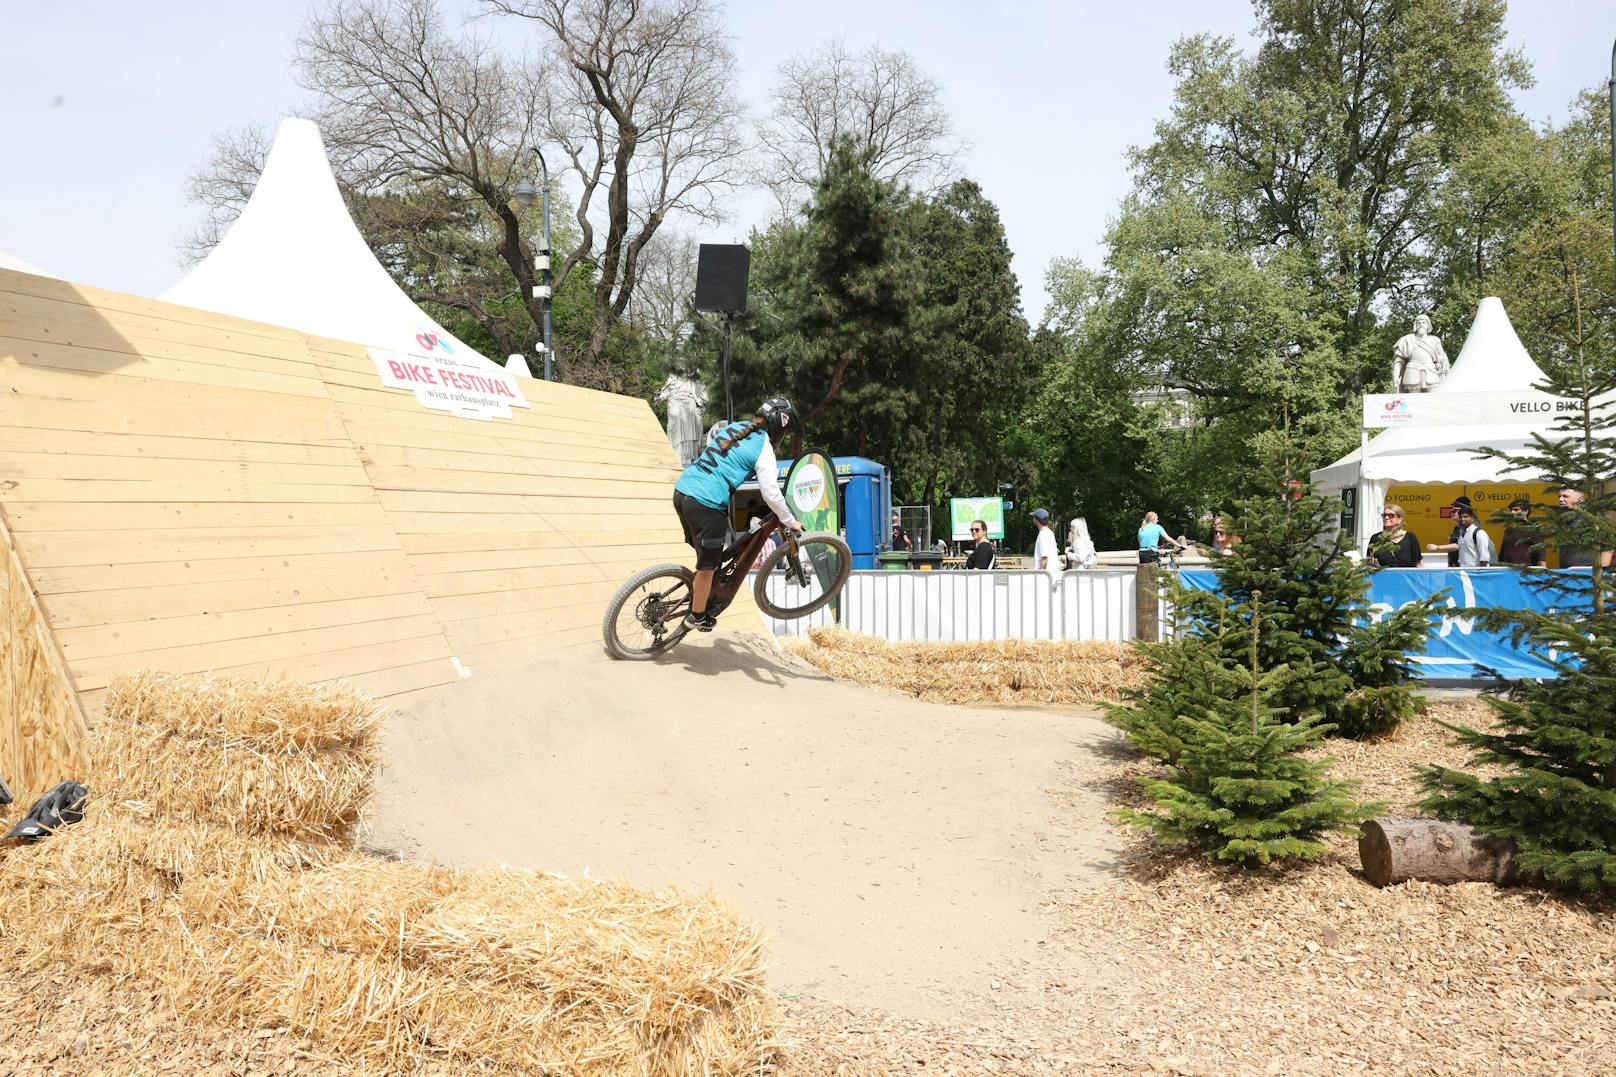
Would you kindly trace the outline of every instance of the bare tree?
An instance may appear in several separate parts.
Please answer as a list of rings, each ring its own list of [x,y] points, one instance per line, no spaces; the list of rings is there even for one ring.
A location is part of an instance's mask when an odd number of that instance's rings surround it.
[[[576,208],[579,242],[559,260],[558,284],[585,263],[595,268],[595,316],[585,351],[589,362],[601,361],[612,326],[623,316],[642,275],[644,250],[672,214],[710,223],[723,219],[719,197],[744,181],[740,104],[734,93],[735,60],[712,0],[483,0],[487,9],[532,19],[550,32],[554,65],[546,102],[548,140],[562,147],[583,188]]]
[[[178,241],[181,263],[188,268],[201,261],[221,239],[247,202],[265,165],[272,139],[270,132],[261,124],[251,122],[214,136],[213,152],[207,164],[190,172],[187,183],[187,200],[204,206],[205,216],[202,223]]]
[[[639,260],[639,282],[633,293],[628,309],[629,318],[652,339],[665,344],[676,344],[689,334],[699,244],[691,235],[663,227],[642,249]]]
[[[943,186],[957,175],[957,163],[967,146],[954,135],[938,84],[924,74],[909,54],[871,46],[858,53],[851,52],[842,38],[832,38],[814,52],[795,55],[778,68],[778,81],[770,96],[774,106],[758,132],[770,163],[762,177],[787,212],[794,212],[821,175],[835,139],[846,134],[863,154],[870,172],[878,178],[927,188]]]

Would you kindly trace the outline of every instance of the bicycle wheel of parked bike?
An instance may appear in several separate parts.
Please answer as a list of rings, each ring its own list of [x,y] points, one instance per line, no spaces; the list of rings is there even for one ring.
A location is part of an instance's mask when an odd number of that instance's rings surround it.
[[[690,607],[693,572],[686,566],[668,563],[645,569],[630,579],[609,602],[603,622],[603,640],[608,651],[615,659],[642,660],[653,658],[669,649],[687,634],[682,622]]]
[[[809,534],[797,540],[797,557],[792,560],[790,544],[782,543],[757,570],[754,593],[758,606],[769,616],[785,619],[802,617],[819,609],[831,601],[841,592],[851,572],[851,552],[845,541],[833,534]]]

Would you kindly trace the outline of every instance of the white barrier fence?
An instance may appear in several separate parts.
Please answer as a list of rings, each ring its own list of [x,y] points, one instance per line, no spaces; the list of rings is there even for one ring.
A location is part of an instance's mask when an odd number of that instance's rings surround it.
[[[891,641],[965,641],[1009,639],[1128,642],[1134,638],[1137,621],[1135,602],[1135,569],[1068,570],[1053,581],[1047,573],[1029,571],[853,571],[840,600],[840,626]],[[787,620],[765,617],[776,636],[805,634],[809,628],[839,623],[830,606],[804,618]],[[787,585],[781,573],[773,575],[768,583],[770,596],[783,595]]]

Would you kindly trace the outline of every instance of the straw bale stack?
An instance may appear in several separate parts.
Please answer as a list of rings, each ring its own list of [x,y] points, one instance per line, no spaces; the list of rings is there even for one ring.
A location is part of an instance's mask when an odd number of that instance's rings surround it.
[[[370,791],[377,760],[376,738],[382,716],[375,702],[350,688],[212,676],[194,677],[147,671],[113,680],[107,698],[108,719],[94,731],[98,759],[97,792],[106,798],[156,804],[171,817],[221,824],[240,831],[273,834],[310,841],[340,839],[350,829]]]
[[[367,858],[338,837],[369,790],[378,717],[365,697],[342,690],[142,673],[113,683],[107,720],[92,733],[102,770],[88,779],[97,795],[85,820],[37,845],[0,849],[0,964],[23,969],[59,960],[89,972],[138,977],[163,989],[176,1011],[202,1019],[293,1029],[378,1072],[448,1064],[457,1072],[678,1075],[758,1073],[780,1056],[777,1006],[763,979],[761,934],[717,899],[518,871],[463,871]]]
[[[927,701],[958,704],[991,703],[1083,704],[1119,700],[1124,690],[1143,683],[1143,666],[1132,648],[1114,643],[1011,640],[956,643],[913,642],[894,643],[832,627],[810,628],[807,641],[785,641],[789,648],[816,667],[837,678],[908,694]]]
[[[213,1015],[280,1024],[313,1034],[342,1053],[388,1067],[448,1055],[499,1069],[526,1068],[580,1075],[755,1072],[777,1055],[775,1002],[762,980],[762,936],[716,899],[519,871],[455,871],[414,864],[354,860],[320,871],[238,888],[222,877],[185,890],[180,902],[185,921],[213,921],[205,932],[191,930],[191,945],[167,948],[173,978],[193,985],[186,993]]]

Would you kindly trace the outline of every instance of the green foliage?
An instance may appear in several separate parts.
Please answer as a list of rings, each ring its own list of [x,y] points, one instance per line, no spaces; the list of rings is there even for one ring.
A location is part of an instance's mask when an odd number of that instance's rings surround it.
[[[1421,780],[1429,795],[1421,807],[1517,843],[1519,868],[1553,885],[1587,891],[1616,891],[1616,593],[1611,573],[1596,556],[1588,576],[1527,570],[1531,585],[1550,594],[1550,612],[1493,610],[1480,619],[1490,629],[1508,628],[1556,665],[1556,679],[1519,683],[1506,697],[1487,700],[1500,721],[1500,732],[1484,732],[1450,725],[1477,764],[1506,768],[1500,776],[1484,778],[1446,767],[1424,767]],[[1616,491],[1607,480],[1616,470],[1616,373],[1591,361],[1581,332],[1572,341],[1577,372],[1550,375],[1550,391],[1583,400],[1583,411],[1565,415],[1557,426],[1558,439],[1535,434],[1531,448],[1517,455],[1485,450],[1516,468],[1539,472],[1552,484],[1590,492],[1582,505],[1544,507],[1539,525],[1562,548],[1616,550]]]
[[[1319,837],[1330,830],[1348,830],[1380,809],[1351,799],[1356,783],[1328,778],[1329,759],[1309,759],[1300,754],[1318,745],[1329,728],[1315,712],[1295,713],[1283,702],[1299,674],[1283,665],[1264,670],[1251,664],[1260,647],[1260,622],[1240,622],[1241,613],[1232,601],[1224,600],[1216,635],[1184,640],[1150,649],[1153,684],[1136,709],[1112,707],[1108,718],[1129,733],[1130,742],[1170,763],[1170,776],[1142,783],[1156,802],[1153,811],[1123,810],[1116,814],[1125,823],[1150,829],[1167,845],[1187,845],[1209,858],[1249,864],[1316,859],[1329,850]],[[1232,643],[1244,635],[1249,653],[1245,666],[1220,657],[1211,642]],[[1226,626],[1250,623],[1249,631],[1225,631]]]
[[[961,181],[927,198],[873,178],[851,142],[842,140],[836,146],[801,221],[783,221],[754,237],[750,312],[737,322],[731,369],[738,408],[775,393],[790,396],[807,419],[807,440],[838,453],[866,455],[894,467],[895,499],[940,504],[946,497],[989,494],[1009,466],[1002,432],[1018,423],[1030,380],[1031,355],[1008,248],[997,210],[975,183]],[[717,340],[706,336],[691,345],[717,350]]]
[[[1291,713],[1320,713],[1324,721],[1344,736],[1365,737],[1387,732],[1424,704],[1411,682],[1409,655],[1422,652],[1438,598],[1413,603],[1373,621],[1368,607],[1369,567],[1345,556],[1350,537],[1336,528],[1337,501],[1312,492],[1296,471],[1294,451],[1281,439],[1267,460],[1265,494],[1240,502],[1236,529],[1243,539],[1233,555],[1219,560],[1219,592],[1186,592],[1176,598],[1175,617],[1186,632],[1216,641],[1226,658],[1240,660],[1242,644],[1211,628],[1233,615],[1246,622],[1257,610],[1265,627],[1259,649],[1258,670],[1284,666],[1294,674],[1276,690],[1279,706]]]

